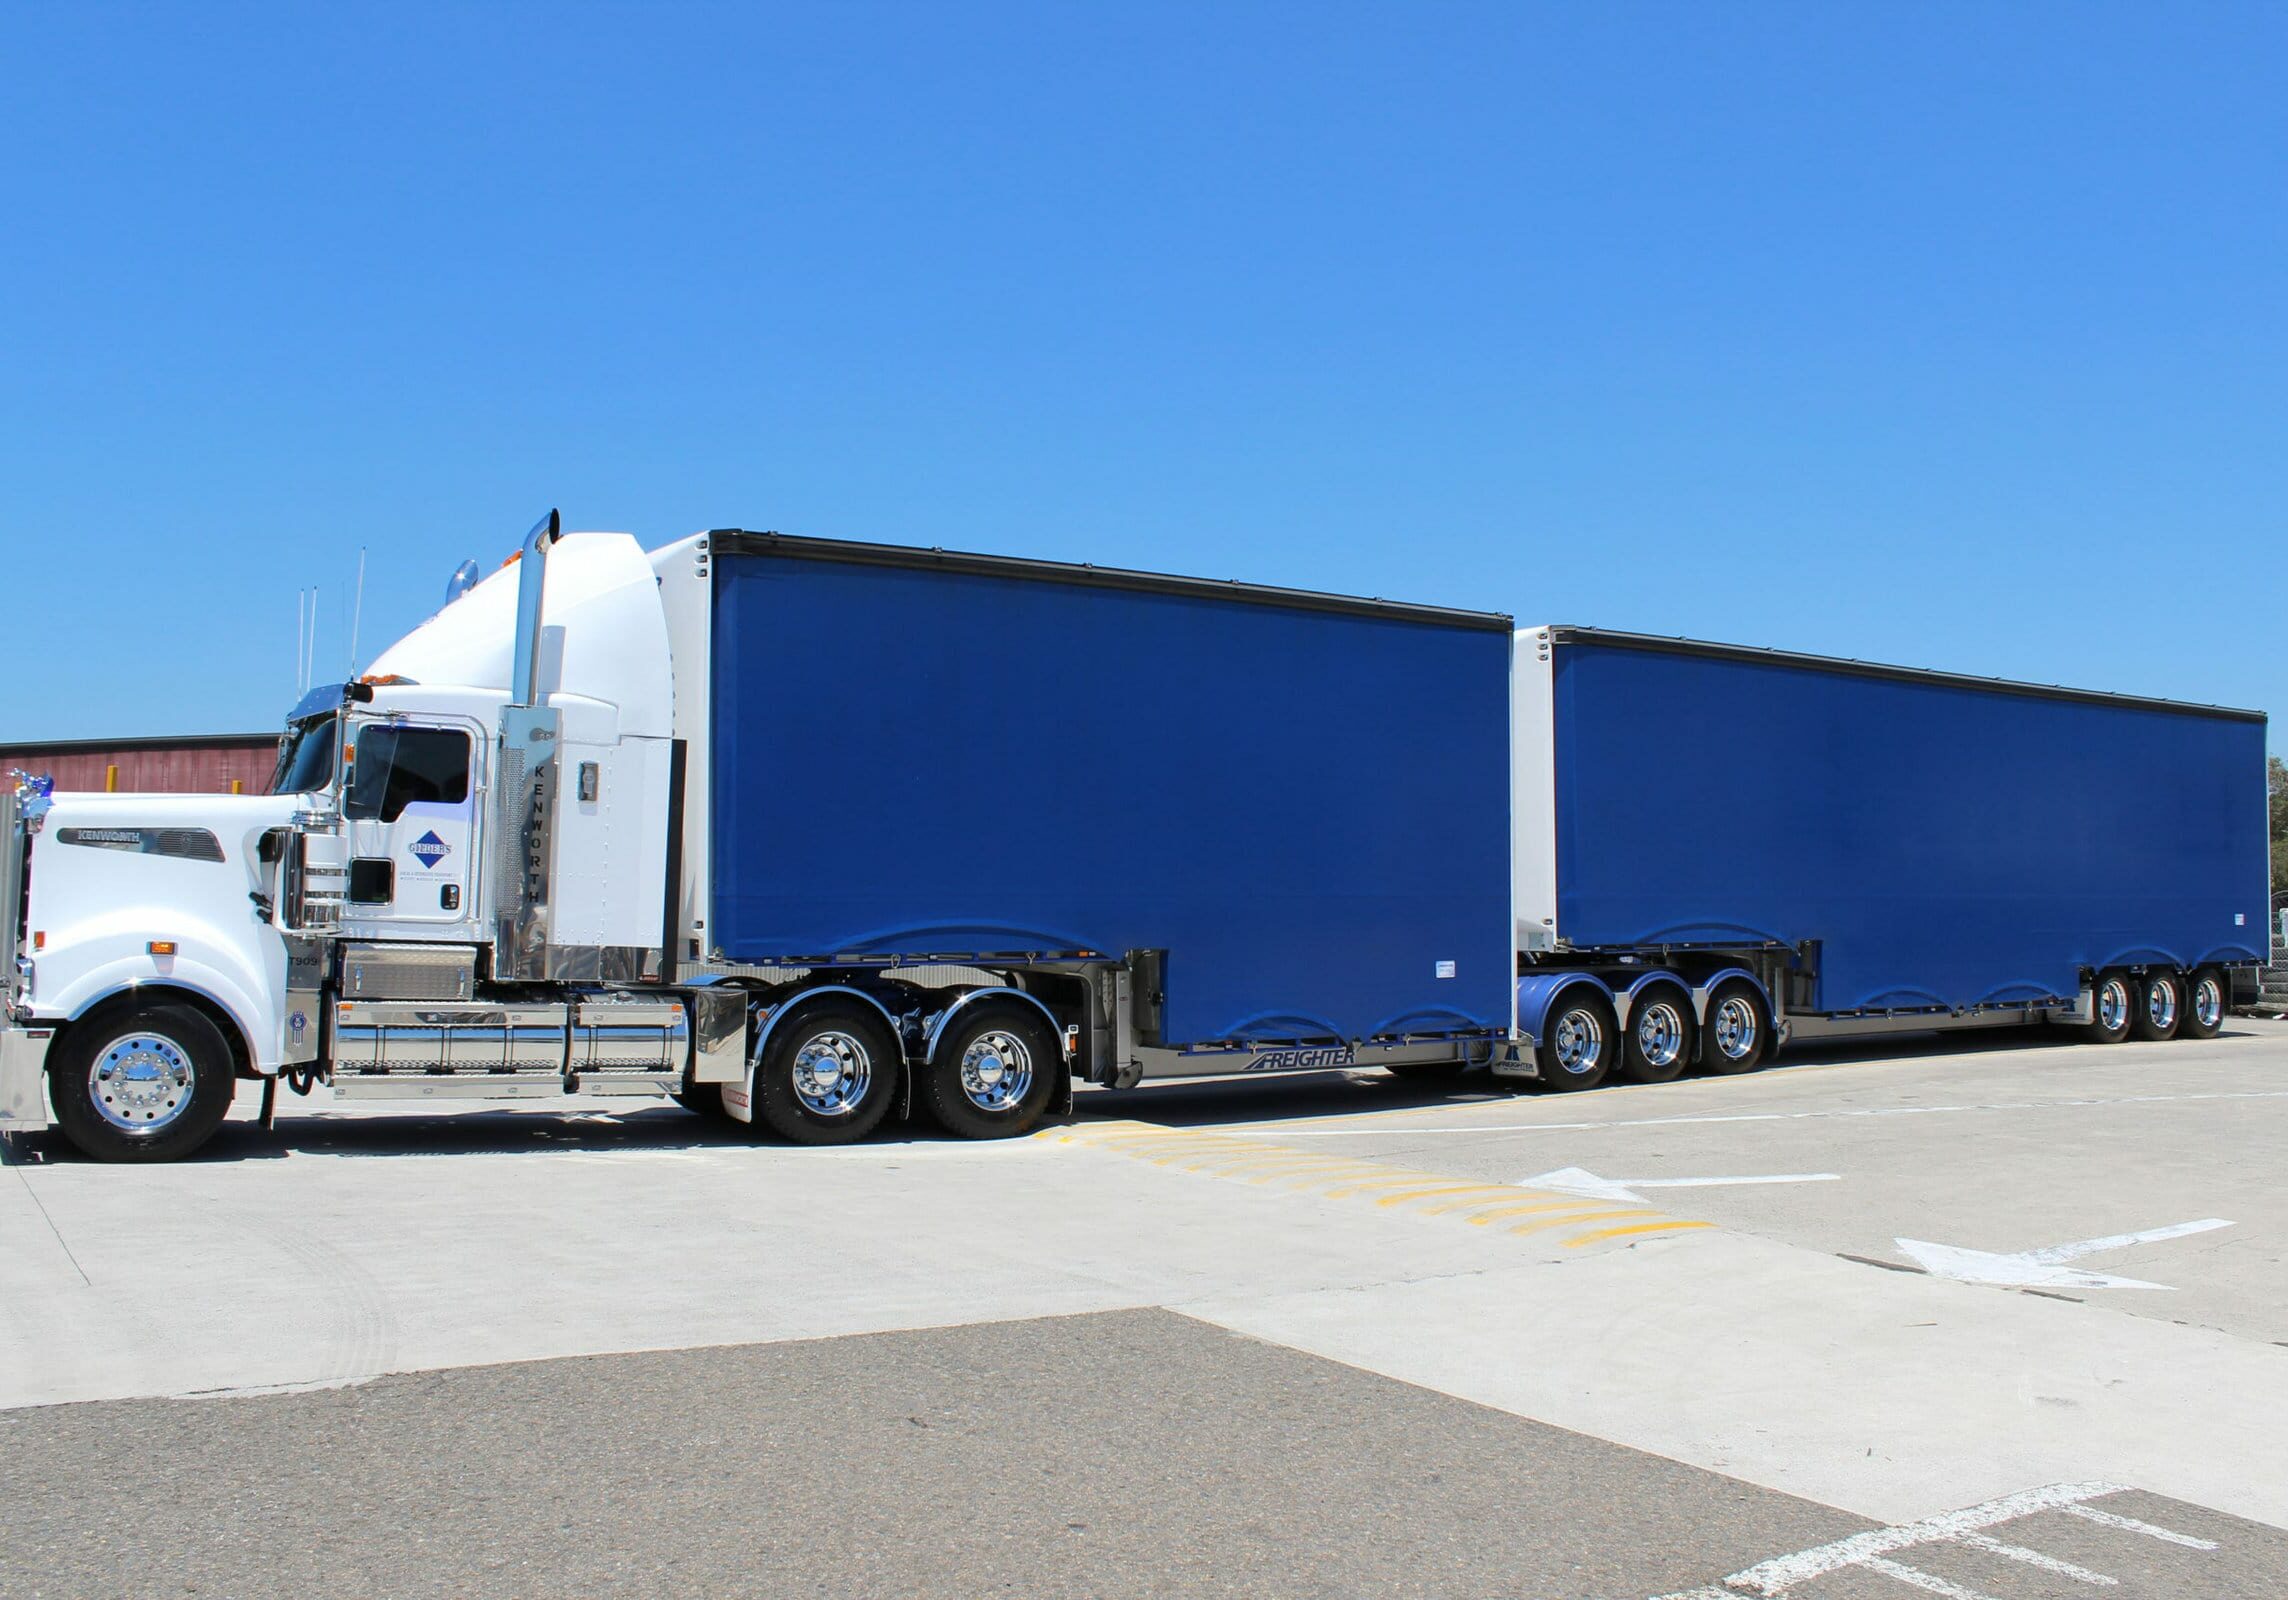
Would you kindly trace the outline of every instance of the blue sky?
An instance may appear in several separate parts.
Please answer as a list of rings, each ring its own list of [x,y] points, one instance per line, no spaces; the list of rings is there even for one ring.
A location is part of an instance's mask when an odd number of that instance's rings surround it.
[[[427,615],[463,556],[496,562],[541,510],[659,541],[730,524],[1211,574],[2288,711],[2288,10],[2275,5],[935,5],[531,7],[15,8],[1,27],[0,632],[9,661],[0,740],[273,727],[292,696],[296,590],[322,585],[321,669],[346,666],[349,583],[368,549],[361,657]]]

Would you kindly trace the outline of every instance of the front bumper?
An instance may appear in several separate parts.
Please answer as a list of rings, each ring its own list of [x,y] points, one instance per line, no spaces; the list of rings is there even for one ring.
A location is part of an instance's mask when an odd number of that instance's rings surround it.
[[[47,1026],[0,1026],[0,1131],[45,1129],[49,1124],[45,1079],[46,1056],[55,1030]]]

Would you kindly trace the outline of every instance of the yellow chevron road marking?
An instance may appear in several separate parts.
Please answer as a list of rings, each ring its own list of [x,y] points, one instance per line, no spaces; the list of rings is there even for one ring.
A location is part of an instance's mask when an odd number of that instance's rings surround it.
[[[1480,1183],[1412,1189],[1376,1197],[1374,1202],[1377,1206],[1386,1208],[1416,1200],[1456,1194],[1479,1194],[1494,1195],[1517,1192],[1514,1186],[1484,1184]]]
[[[1282,1191],[1310,1199],[1371,1202],[1378,1210],[1490,1226],[1510,1235],[1552,1235],[1571,1249],[1708,1228],[1711,1224],[1668,1217],[1646,1206],[1616,1207],[1611,1201],[1561,1192],[1495,1184],[1278,1145],[1261,1137],[1185,1129],[1134,1121],[1074,1124],[1040,1131],[1035,1139],[1098,1149],[1162,1168]]]
[[[1714,1224],[1703,1221],[1679,1219],[1665,1219],[1655,1222],[1619,1226],[1593,1230],[1565,1241],[1569,1247],[1578,1247],[1612,1238],[1635,1235],[1713,1228]]]
[[[1526,1234],[1573,1226],[1584,1222],[1626,1217],[1659,1218],[1661,1213],[1645,1208],[1626,1208],[1601,1210],[1561,1216],[1551,1216],[1512,1223],[1500,1231],[1512,1234]]]

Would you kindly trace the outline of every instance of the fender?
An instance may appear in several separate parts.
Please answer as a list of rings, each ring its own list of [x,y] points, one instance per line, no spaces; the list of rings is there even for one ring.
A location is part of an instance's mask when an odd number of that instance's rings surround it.
[[[1779,1011],[1765,985],[1751,972],[1740,967],[1728,967],[1715,971],[1691,986],[1690,993],[1697,1023],[1705,1024],[1708,999],[1715,988],[1735,979],[1743,981],[1753,988],[1764,1008],[1766,1021],[1776,1030],[1785,1025]]]
[[[757,1070],[774,1031],[787,1017],[812,1002],[830,996],[854,999],[863,1003],[880,1016],[896,1049],[897,1091],[901,1116],[909,1091],[907,1079],[906,1038],[897,1020],[875,996],[848,985],[828,984],[801,990],[772,1008],[749,1053],[742,1078],[735,1083],[725,1083],[720,1087],[725,1111],[737,1122],[751,1122]]]
[[[252,999],[224,972],[188,957],[168,959],[165,971],[152,972],[153,959],[146,957],[115,960],[85,973],[72,985],[69,1004],[63,1008],[66,1022],[74,1024],[101,1005],[124,996],[147,993],[150,998],[162,1000],[169,990],[198,998],[235,1032],[249,1064],[259,1073],[275,1073],[280,1065],[274,1039],[265,1048],[264,1037],[248,1025]]]
[[[1682,997],[1686,1008],[1696,1014],[1704,1008],[1704,1001],[1696,1002],[1690,984],[1678,974],[1664,969],[1653,969],[1642,974],[1616,997],[1616,1011],[1621,1026],[1626,1029],[1635,1008],[1649,988],[1664,985],[1675,988]]]
[[[988,987],[968,991],[936,1015],[929,1025],[921,1059],[934,1060],[940,1040],[958,1013],[974,1001],[992,998],[1012,998],[1024,1001],[1040,1013],[1056,1042],[1060,1061],[1064,1059],[1063,1027],[1046,1005],[1035,996],[1025,991],[1008,987]]]
[[[1588,985],[1610,1005],[1616,1004],[1613,991],[1593,973],[1575,969],[1527,973],[1516,980],[1517,1026],[1521,1033],[1539,1039],[1544,1032],[1542,1024],[1553,1002],[1566,991],[1580,985]]]
[[[878,998],[859,989],[845,985],[824,985],[800,991],[774,1008],[758,1036],[749,1057],[746,1076],[746,1090],[752,1095],[754,1074],[763,1056],[772,1033],[789,1015],[813,1001],[829,996],[847,997],[863,1002],[880,1016],[899,1054],[898,1067],[903,1070],[906,1040],[899,1023]]]

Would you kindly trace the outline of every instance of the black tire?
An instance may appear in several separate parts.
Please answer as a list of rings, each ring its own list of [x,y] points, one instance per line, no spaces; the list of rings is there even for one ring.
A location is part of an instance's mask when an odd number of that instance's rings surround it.
[[[1719,985],[1709,996],[1701,1030],[1701,1066],[1712,1075],[1736,1075],[1755,1070],[1765,1060],[1770,1047],[1771,1022],[1763,1002],[1753,986],[1737,979]]]
[[[1563,991],[1543,1017],[1542,1040],[1535,1051],[1540,1081],[1545,1088],[1561,1092],[1587,1090],[1603,1082],[1614,1067],[1622,1051],[1614,1012],[1602,994],[1586,984],[1577,984]]]
[[[757,1124],[791,1142],[810,1145],[844,1144],[863,1138],[880,1124],[897,1098],[903,1053],[880,1014],[857,1001],[831,1000],[805,1008],[773,1030],[755,1076],[754,1111]]]
[[[2230,980],[2222,968],[2208,967],[2194,971],[2187,984],[2177,1037],[2189,1039],[2211,1039],[2220,1033],[2230,1004],[2231,992]]]
[[[2176,1036],[2185,1010],[2185,986],[2182,974],[2173,969],[2156,968],[2147,970],[2137,981],[2131,1031],[2136,1038],[2147,1041],[2164,1041]]]
[[[1056,1075],[1069,1071],[1057,1033],[1039,1013],[1022,1004],[980,1002],[959,1013],[947,1028],[929,1062],[917,1072],[917,1101],[931,1119],[948,1133],[970,1139],[1012,1138],[1027,1131],[1038,1121],[1056,1089]]]
[[[1690,999],[1682,989],[1664,982],[1644,988],[1633,1007],[1616,1070],[1619,1077],[1634,1083],[1666,1082],[1677,1078],[1692,1061],[1696,1042]]]
[[[235,1061],[219,1028],[199,1010],[184,1004],[132,1003],[99,1011],[77,1023],[49,1060],[50,1091],[57,1122],[70,1143],[92,1159],[108,1162],[151,1163],[182,1159],[206,1143],[227,1116],[235,1091]]]
[[[2089,1042],[2107,1044],[2120,1043],[2130,1035],[2138,1000],[2138,986],[2128,973],[2120,969],[2107,969],[2098,975],[2092,986],[2093,1020],[2085,1026],[2085,1037]]]

